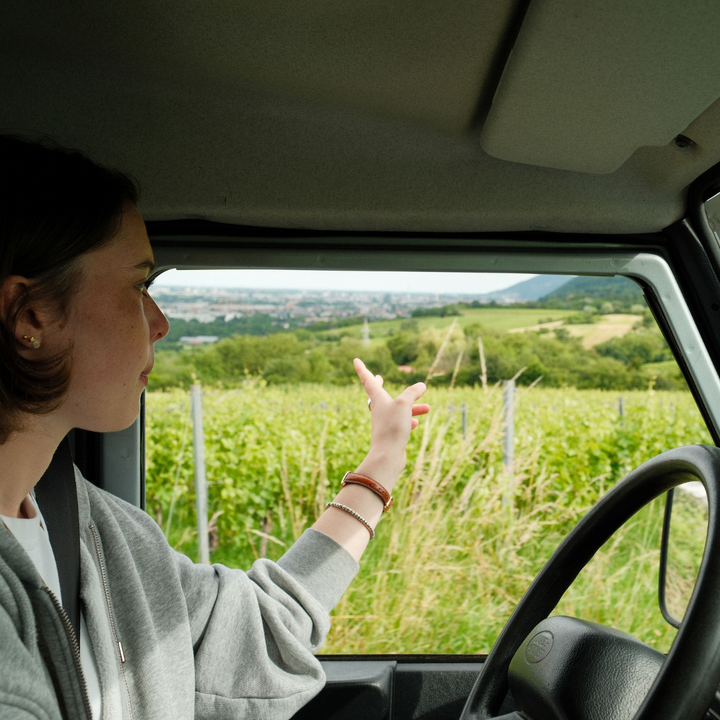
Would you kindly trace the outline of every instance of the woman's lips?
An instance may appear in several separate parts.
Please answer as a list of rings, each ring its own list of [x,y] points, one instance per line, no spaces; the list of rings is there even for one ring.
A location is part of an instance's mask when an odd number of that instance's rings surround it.
[[[152,371],[154,365],[153,361],[146,369],[141,372],[140,377],[140,378],[144,380],[145,384],[147,384],[148,380],[148,376],[151,371]]]

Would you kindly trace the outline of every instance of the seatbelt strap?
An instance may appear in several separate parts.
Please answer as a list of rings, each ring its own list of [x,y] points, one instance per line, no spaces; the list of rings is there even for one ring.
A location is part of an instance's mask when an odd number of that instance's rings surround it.
[[[59,445],[47,470],[35,487],[35,498],[45,520],[57,567],[62,597],[62,604],[69,617],[78,640],[80,636],[80,538],[78,504],[73,462],[68,436]]]

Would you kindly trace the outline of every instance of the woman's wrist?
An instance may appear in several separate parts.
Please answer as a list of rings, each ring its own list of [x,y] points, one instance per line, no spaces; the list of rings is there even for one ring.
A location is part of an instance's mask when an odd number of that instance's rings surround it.
[[[389,492],[391,492],[399,476],[403,470],[406,462],[404,454],[400,459],[396,451],[390,454],[379,451],[375,451],[371,448],[368,454],[355,471],[360,474],[371,478],[381,485]]]
[[[358,562],[370,539],[370,535],[365,524],[346,511],[336,506],[329,506],[312,527],[333,538],[341,544]],[[364,487],[357,485],[347,485],[339,490],[333,501],[350,509],[358,515],[374,529],[379,522],[383,514],[383,503],[376,494]]]
[[[375,529],[382,516],[385,503],[376,491],[360,484],[349,483],[340,488],[334,499],[341,507],[331,505],[316,522],[313,527],[331,537],[341,544],[358,561],[370,539],[367,525]],[[387,453],[372,448],[368,454],[358,467],[356,472],[373,480],[390,493],[405,465],[406,457],[395,452]],[[356,515],[363,519],[358,521]],[[344,508],[351,509],[351,513]]]

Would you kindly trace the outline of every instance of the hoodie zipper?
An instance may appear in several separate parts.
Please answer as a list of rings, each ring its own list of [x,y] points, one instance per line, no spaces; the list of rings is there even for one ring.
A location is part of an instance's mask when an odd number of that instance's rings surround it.
[[[57,597],[49,587],[45,584],[45,589],[50,597],[61,619],[71,644],[71,648],[75,665],[80,681],[81,689],[88,718],[92,720],[93,716],[88,692],[86,679],[82,667],[80,649],[77,637],[68,614],[59,601]]]
[[[89,528],[93,536],[96,553],[99,564],[101,577],[112,634],[118,650],[120,662],[120,669],[126,693],[130,717],[133,718],[132,706],[130,700],[130,694],[124,667],[126,660],[122,644],[119,638],[112,608],[105,564],[99,538],[98,533],[94,525],[90,523]]]

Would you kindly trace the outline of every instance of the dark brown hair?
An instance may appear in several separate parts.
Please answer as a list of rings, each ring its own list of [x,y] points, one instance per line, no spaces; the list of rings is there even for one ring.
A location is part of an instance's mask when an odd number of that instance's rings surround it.
[[[31,302],[39,302],[54,309],[60,318],[66,315],[81,279],[78,258],[112,239],[119,227],[125,205],[137,203],[139,190],[132,177],[96,164],[79,151],[65,149],[48,139],[33,141],[15,136],[0,135],[0,252],[0,288],[10,275],[20,275],[33,281],[29,290],[18,297],[8,310],[5,322],[0,319],[0,443],[5,442],[12,431],[19,430],[20,413],[44,414],[58,407],[67,391],[71,375],[70,350],[49,358],[29,359],[23,358],[14,332],[18,317]]]

